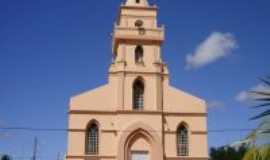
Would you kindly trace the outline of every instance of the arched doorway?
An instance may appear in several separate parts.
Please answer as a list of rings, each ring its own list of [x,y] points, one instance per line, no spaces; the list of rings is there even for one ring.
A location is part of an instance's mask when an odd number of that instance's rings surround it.
[[[160,136],[150,127],[142,123],[137,123],[126,129],[126,132],[123,132],[123,133],[120,138],[119,145],[118,160],[161,160],[163,159],[163,155],[161,141]]]
[[[127,153],[128,160],[150,160],[152,153],[151,149],[152,147],[151,140],[144,134],[148,134],[144,131],[145,130],[139,129],[135,131],[131,137],[129,137],[130,139],[128,140],[126,153]]]

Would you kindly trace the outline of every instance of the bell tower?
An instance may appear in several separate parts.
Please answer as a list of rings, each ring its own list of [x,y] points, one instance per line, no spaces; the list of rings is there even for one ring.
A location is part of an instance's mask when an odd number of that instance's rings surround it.
[[[166,65],[163,62],[161,58],[161,47],[164,40],[164,26],[158,26],[157,19],[157,7],[149,5],[148,0],[128,0],[123,4],[121,5],[119,15],[115,24],[112,36],[112,42],[113,62],[110,68],[110,79],[118,81],[119,88],[118,92],[119,96],[119,100],[118,104],[121,110],[128,110],[132,109],[133,102],[131,101],[133,96],[132,89],[133,83],[139,78],[145,86],[144,103],[144,110],[161,110],[161,92],[163,79],[167,77],[168,73]]]

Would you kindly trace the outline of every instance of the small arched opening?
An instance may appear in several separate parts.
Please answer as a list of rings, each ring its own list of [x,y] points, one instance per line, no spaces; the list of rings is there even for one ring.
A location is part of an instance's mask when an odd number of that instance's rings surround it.
[[[144,53],[143,47],[140,45],[138,45],[135,50],[135,63],[139,64],[137,63],[143,63],[143,59]]]
[[[143,80],[140,78],[138,78],[134,81],[133,86],[133,110],[143,110],[144,108],[144,92],[145,92]]]

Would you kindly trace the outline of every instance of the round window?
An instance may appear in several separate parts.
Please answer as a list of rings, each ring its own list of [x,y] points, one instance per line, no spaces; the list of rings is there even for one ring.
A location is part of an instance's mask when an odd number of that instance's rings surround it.
[[[135,25],[137,27],[142,27],[143,25],[143,21],[141,20],[136,20]]]

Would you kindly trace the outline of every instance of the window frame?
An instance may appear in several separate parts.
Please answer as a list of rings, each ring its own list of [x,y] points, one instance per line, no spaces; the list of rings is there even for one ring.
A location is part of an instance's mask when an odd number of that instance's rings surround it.
[[[99,153],[99,147],[100,139],[99,141],[100,135],[100,131],[99,127],[100,128],[98,123],[96,122],[98,121],[92,120],[87,126],[86,130],[85,139],[85,154],[88,155],[98,155]],[[94,126],[96,130],[96,135],[93,137],[91,137],[90,138],[91,130]],[[94,137],[94,141],[96,141],[92,144],[90,143],[92,143],[90,139],[92,138],[93,139]],[[92,151],[91,149],[92,147]]]
[[[144,54],[144,49],[142,45],[137,45],[134,51],[134,54],[135,58],[134,56],[135,62],[135,64],[143,64]]]
[[[177,128],[176,135],[176,144],[177,156],[184,157],[188,157],[189,155],[189,146],[190,138],[189,129],[185,123],[181,123]],[[180,133],[183,132],[182,131],[186,133],[184,134]]]
[[[132,101],[133,102],[132,106],[133,110],[139,111],[144,110],[145,98],[145,86],[144,82],[141,78],[137,78],[134,82],[133,84],[132,91],[133,96],[131,97],[133,98]],[[135,88],[138,87],[140,88]],[[139,92],[141,93],[138,93]]]

